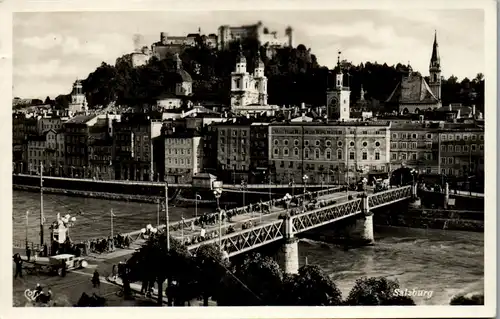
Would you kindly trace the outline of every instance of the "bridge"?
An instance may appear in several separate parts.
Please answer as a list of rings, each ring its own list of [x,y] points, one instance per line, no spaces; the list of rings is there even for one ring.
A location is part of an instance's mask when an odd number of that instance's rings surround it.
[[[322,201],[327,206],[311,209],[295,215],[285,214],[276,219],[278,213],[289,213],[291,209],[285,209],[273,213],[274,217],[263,223],[250,228],[241,230],[219,237],[219,230],[214,225],[213,237],[198,243],[188,245],[188,250],[195,252],[197,248],[205,244],[214,244],[219,245],[229,258],[271,243],[281,241],[283,242],[282,252],[284,262],[283,269],[289,273],[296,273],[298,269],[298,242],[295,235],[312,229],[336,222],[342,219],[360,214],[364,214],[363,238],[368,245],[374,244],[373,223],[373,215],[372,210],[411,198],[417,198],[417,185],[409,185],[372,194],[357,192],[351,192],[349,196],[340,188],[316,192],[316,196],[333,196]],[[170,226],[171,236],[179,238],[179,228]],[[189,223],[181,222],[176,225],[180,227],[181,231],[189,227]],[[133,234],[140,236],[139,231]]]

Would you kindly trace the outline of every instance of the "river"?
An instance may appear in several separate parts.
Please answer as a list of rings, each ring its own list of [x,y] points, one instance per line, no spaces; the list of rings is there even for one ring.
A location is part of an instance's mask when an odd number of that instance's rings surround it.
[[[375,245],[346,251],[334,245],[308,240],[301,240],[299,247],[300,265],[304,264],[307,256],[308,263],[317,265],[330,274],[345,298],[357,278],[364,276],[386,276],[399,281],[401,288],[433,291],[432,298],[414,297],[415,303],[423,305],[447,305],[452,296],[461,293],[484,293],[484,234],[471,232],[434,230],[414,229],[384,226],[375,228]],[[44,195],[44,210],[47,224],[52,222],[59,211],[61,215],[81,213],[71,231],[71,237],[75,240],[97,237],[110,234],[110,209],[114,211],[114,229],[116,233],[137,230],[149,223],[156,224],[157,216],[157,205],[140,203],[113,201],[56,195]],[[26,225],[25,212],[30,209],[28,233],[29,240],[38,242],[40,197],[37,193],[13,191],[13,224],[14,240],[24,240]],[[194,215],[194,208],[170,207],[169,212],[171,221],[179,220],[183,216],[187,218]],[[208,209],[199,207],[199,214]],[[164,222],[164,216],[160,216],[160,222]],[[49,231],[46,228],[46,238]]]

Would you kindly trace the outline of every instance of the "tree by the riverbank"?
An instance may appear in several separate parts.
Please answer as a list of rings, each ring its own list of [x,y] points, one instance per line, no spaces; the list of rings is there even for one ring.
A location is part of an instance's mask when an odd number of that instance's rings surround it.
[[[369,278],[364,277],[357,279],[354,286],[351,290],[345,302],[346,305],[415,305],[414,301],[410,297],[404,296],[396,296],[395,292],[400,288],[399,283],[395,280],[391,280],[384,277],[373,277]]]
[[[159,234],[151,237],[144,246],[128,260],[131,281],[157,282],[159,288],[168,279],[170,284],[167,290],[169,305],[183,306],[193,298],[201,297],[206,307],[210,298],[217,301],[219,306],[321,306],[344,305],[416,305],[410,297],[394,296],[395,290],[399,288],[399,282],[382,277],[362,278],[358,279],[344,302],[341,293],[330,277],[317,266],[309,265],[302,266],[296,275],[285,274],[274,259],[255,253],[247,256],[241,264],[233,265],[224,257],[217,246],[213,244],[200,246],[195,252],[191,253],[175,239],[170,238],[170,252],[167,248],[166,234]],[[158,293],[158,305],[163,304],[163,293],[161,287]]]
[[[469,296],[460,295],[456,296],[453,297],[450,302],[450,305],[484,305],[484,295],[476,294],[475,295]]]

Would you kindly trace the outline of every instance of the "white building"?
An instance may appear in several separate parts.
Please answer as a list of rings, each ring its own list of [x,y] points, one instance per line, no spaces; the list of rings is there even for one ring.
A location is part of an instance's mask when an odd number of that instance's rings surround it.
[[[267,78],[264,74],[265,68],[264,64],[261,59],[259,53],[257,57],[257,64],[252,75],[247,70],[247,64],[240,45],[240,53],[237,61],[235,70],[231,76],[231,110],[236,113],[248,114],[249,113],[259,113],[273,110],[276,108],[267,104],[268,95],[267,92]]]
[[[335,88],[327,91],[327,115],[329,120],[348,121],[350,118],[350,88],[343,85],[343,77],[344,75],[340,63],[340,55],[338,58],[338,67],[339,71],[336,75]]]
[[[85,95],[84,95],[82,87],[82,83],[81,80],[76,80],[74,84],[73,85],[73,89],[71,95],[71,102],[68,107],[68,111],[73,114],[84,112],[88,110],[88,106]]]

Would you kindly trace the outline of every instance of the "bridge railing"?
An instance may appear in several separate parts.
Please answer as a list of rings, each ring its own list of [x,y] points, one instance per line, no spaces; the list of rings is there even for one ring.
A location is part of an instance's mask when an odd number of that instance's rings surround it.
[[[199,217],[195,217],[186,219],[170,223],[169,231],[176,231],[181,229],[181,227],[185,229],[191,227],[191,223],[195,222]],[[316,196],[321,196],[328,195],[340,192],[345,191],[345,187],[337,187],[335,188],[327,189],[311,192],[309,193]],[[243,207],[239,207],[227,210],[227,212],[235,213],[233,215],[238,215],[250,212],[252,208],[257,206],[254,204],[250,204]],[[273,203],[276,204],[283,204],[284,199],[280,198],[281,199],[275,199],[271,201],[262,202],[262,205],[268,206]],[[124,234],[132,237],[137,236],[142,232],[140,230]],[[294,196],[297,198],[303,198],[306,194],[299,194]],[[165,225],[161,225],[157,228],[161,230],[165,228]]]
[[[283,220],[277,220],[275,221],[244,230],[225,235],[220,239],[223,250],[227,252],[229,257],[251,250],[283,238],[284,234],[282,228]],[[218,244],[219,240],[218,237],[213,239],[208,240],[188,246],[189,251],[194,251],[201,246],[207,244]]]
[[[372,194],[368,196],[368,204],[370,209],[373,209],[382,206],[386,205],[393,201],[398,201],[403,198],[412,197],[412,185],[402,187],[390,189],[380,192]]]
[[[362,199],[358,198],[345,202],[331,205],[302,213],[291,217],[292,221],[292,229],[293,233],[297,233],[301,232],[330,223],[336,220],[350,216],[361,212],[361,205]]]

